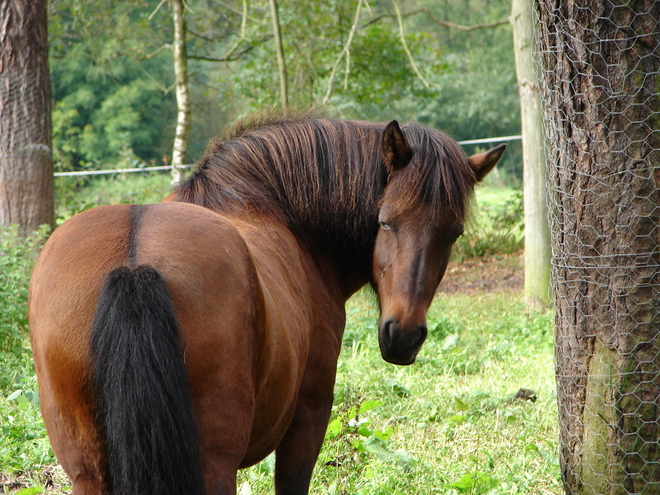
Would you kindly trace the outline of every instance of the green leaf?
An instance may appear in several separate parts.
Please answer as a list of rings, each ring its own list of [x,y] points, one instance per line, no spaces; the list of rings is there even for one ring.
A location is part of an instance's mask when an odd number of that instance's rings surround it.
[[[469,407],[468,404],[459,398],[458,397],[454,397],[454,405],[456,409],[456,410],[461,411],[463,412],[468,411]]]
[[[44,492],[43,488],[37,486],[31,487],[30,487],[19,490],[16,495],[32,495],[41,494]]]
[[[385,441],[389,440],[394,430],[391,426],[388,426],[384,431],[378,430],[374,430],[373,433],[374,436],[379,439]]]
[[[374,432],[365,426],[362,426],[358,428],[357,433],[362,436],[365,437],[369,437],[374,435]]]
[[[331,439],[337,436],[338,436],[341,431],[342,427],[342,423],[340,419],[336,418],[335,420],[331,421],[329,425],[328,426],[327,435],[329,435]]]
[[[15,391],[7,397],[7,401],[12,401],[18,398],[23,392],[23,390],[17,390]]]
[[[359,413],[360,415],[381,405],[382,404],[382,400],[369,400],[361,403],[359,409]]]

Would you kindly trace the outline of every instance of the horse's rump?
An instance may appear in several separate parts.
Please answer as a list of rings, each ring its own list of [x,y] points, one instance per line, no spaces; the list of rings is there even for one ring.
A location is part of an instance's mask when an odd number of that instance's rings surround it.
[[[200,465],[192,453],[201,449],[183,440],[190,433],[194,440],[195,424],[183,426],[177,439],[166,419],[159,429],[154,414],[165,415],[178,422],[190,415],[176,403],[191,397],[198,430],[204,433],[201,450],[235,459],[236,469],[247,448],[252,422],[260,298],[257,276],[245,243],[236,229],[219,215],[193,205],[174,203],[139,207],[121,205],[97,208],[74,217],[57,230],[47,243],[33,273],[30,297],[30,320],[35,362],[42,392],[42,412],[58,459],[77,486],[110,487],[118,482],[108,476],[109,465],[121,455],[108,455],[116,445],[107,444],[106,435],[120,433],[119,449],[139,436],[137,430],[153,428],[153,438],[147,441],[153,451],[188,451],[188,463]],[[144,453],[125,453],[126,459],[145,458],[145,464],[162,465],[170,476],[184,478],[182,471],[144,454],[145,446],[137,446]],[[190,478],[181,480],[186,488],[176,492],[173,485],[159,492],[196,493],[196,473]],[[155,486],[145,477],[144,486],[126,488],[133,493],[150,493]],[[185,362],[184,374],[171,371]],[[155,476],[168,484],[168,476],[158,472]],[[123,432],[119,431],[132,421],[138,424]],[[120,470],[132,469],[128,460]],[[132,391],[127,398],[119,395],[126,390]],[[213,463],[212,457],[201,462]]]

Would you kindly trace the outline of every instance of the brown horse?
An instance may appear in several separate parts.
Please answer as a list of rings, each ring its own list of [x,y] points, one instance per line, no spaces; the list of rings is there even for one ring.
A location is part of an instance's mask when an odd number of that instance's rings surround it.
[[[236,494],[236,470],[254,464],[276,450],[275,486],[277,494],[306,494],[330,415],[337,362],[345,321],[344,305],[349,296],[370,280],[380,299],[379,341],[383,359],[396,364],[412,364],[427,334],[425,314],[445,270],[452,245],[461,234],[471,188],[500,160],[504,145],[466,159],[458,145],[442,133],[413,123],[404,126],[298,118],[275,120],[237,129],[231,139],[212,143],[192,176],[159,205],[119,205],[95,208],[73,217],[55,231],[40,255],[31,281],[29,317],[44,420],[56,455],[72,481],[74,494]]]

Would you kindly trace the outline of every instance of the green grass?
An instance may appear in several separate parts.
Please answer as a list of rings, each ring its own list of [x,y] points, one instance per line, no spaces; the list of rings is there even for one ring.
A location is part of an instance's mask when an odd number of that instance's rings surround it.
[[[561,493],[558,479],[556,410],[553,372],[551,314],[526,314],[520,294],[504,291],[473,295],[441,294],[430,308],[428,320],[430,332],[416,363],[408,368],[386,364],[379,354],[376,330],[377,311],[371,296],[361,292],[347,303],[348,321],[339,365],[332,421],[313,479],[313,494],[534,494]],[[4,389],[0,407],[4,434],[0,444],[0,473],[28,472],[36,484],[43,483],[43,471],[53,471],[48,465],[54,461],[37,411],[34,393],[36,386],[28,354],[20,361],[14,361],[12,385]],[[273,459],[269,459],[239,474],[241,494],[272,494]],[[535,402],[512,398],[520,388],[532,389],[539,399]],[[60,489],[48,493],[65,493]]]
[[[522,190],[505,187],[490,187],[481,185],[476,187],[472,214],[465,227],[465,234],[457,241],[452,255],[455,261],[478,256],[515,253],[523,248],[524,240],[523,205]]]
[[[55,461],[47,440],[38,408],[39,402],[36,383],[27,334],[27,287],[30,273],[38,249],[45,239],[46,232],[43,228],[24,240],[14,227],[5,229],[0,228],[0,473],[31,470],[35,465],[51,463]]]

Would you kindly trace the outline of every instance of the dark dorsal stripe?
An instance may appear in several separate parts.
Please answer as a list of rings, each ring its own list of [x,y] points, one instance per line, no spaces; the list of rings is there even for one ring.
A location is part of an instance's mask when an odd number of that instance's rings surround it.
[[[147,207],[144,205],[131,205],[129,215],[129,224],[128,247],[128,254],[129,266],[133,267],[137,266],[138,236],[144,213]]]

